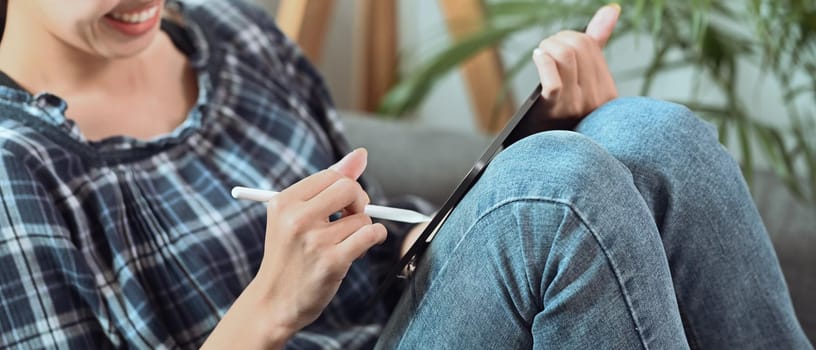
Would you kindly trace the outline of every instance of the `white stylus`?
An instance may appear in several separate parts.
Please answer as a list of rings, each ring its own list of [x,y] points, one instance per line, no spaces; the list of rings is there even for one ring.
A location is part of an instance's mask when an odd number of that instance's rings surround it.
[[[365,214],[371,217],[400,222],[411,223],[420,223],[430,221],[431,218],[415,211],[404,209],[373,205],[367,205],[364,210]],[[232,198],[251,200],[261,202],[265,202],[270,200],[279,192],[236,186],[231,191]]]

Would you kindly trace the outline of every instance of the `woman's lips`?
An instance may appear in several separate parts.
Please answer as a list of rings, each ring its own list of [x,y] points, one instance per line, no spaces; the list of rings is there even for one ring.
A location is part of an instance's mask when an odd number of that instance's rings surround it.
[[[123,34],[131,36],[138,36],[146,33],[153,28],[160,18],[161,13],[161,9],[159,5],[154,5],[147,8],[135,11],[123,12],[114,12],[109,14],[104,17],[105,21],[112,27]]]

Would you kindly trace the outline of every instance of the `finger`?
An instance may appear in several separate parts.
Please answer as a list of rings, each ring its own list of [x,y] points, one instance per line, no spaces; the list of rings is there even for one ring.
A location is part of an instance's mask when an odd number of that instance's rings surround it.
[[[358,194],[358,198],[354,201],[347,207],[343,208],[340,212],[342,217],[354,215],[361,213],[364,213],[366,205],[370,204],[370,198],[367,193],[363,190]]]
[[[306,209],[310,214],[326,218],[335,213],[344,209],[352,213],[356,213],[364,211],[364,207],[368,204],[368,197],[363,190],[359,183],[352,179],[347,177],[342,177],[306,202]]]
[[[301,180],[284,190],[275,197],[281,201],[291,200],[306,201],[312,198],[340,179],[345,177],[338,172],[330,169],[327,169],[311,175]]]
[[[364,226],[373,224],[371,218],[367,215],[363,213],[358,213],[353,215],[347,216],[327,224],[327,226],[315,233],[323,236],[334,244],[338,244],[347,238],[352,234]]]
[[[349,177],[356,180],[362,175],[367,165],[367,150],[363,148],[357,148],[345,156],[338,162],[331,166],[330,168],[345,176]]]
[[[590,79],[595,76],[595,61],[601,50],[592,43],[592,39],[582,33],[569,31],[565,31],[556,35],[551,39],[570,48],[574,54],[576,71],[576,85],[581,86],[587,86],[587,78]]]
[[[586,34],[593,38],[599,45],[602,49],[606,44],[611,36],[618,19],[621,12],[621,7],[616,3],[614,3],[603,7],[598,10],[590,21],[586,30]]]
[[[538,72],[541,84],[541,96],[547,101],[557,100],[558,96],[562,87],[562,83],[556,63],[550,56],[545,54],[540,48],[536,48],[533,52],[533,60]]]
[[[385,227],[379,223],[363,226],[337,245],[338,251],[342,258],[348,261],[352,261],[362,255],[373,246],[381,243],[385,241],[387,234]]]
[[[290,198],[305,201],[310,199],[325,189],[343,176],[356,179],[362,174],[366,167],[367,163],[367,151],[363,148],[358,148],[346,155],[339,161],[327,169],[312,175],[300,181],[281,192],[282,200]]]
[[[556,40],[554,36],[543,41],[539,46],[543,53],[549,56],[556,64],[562,84],[562,90],[567,88],[577,81],[577,72],[575,52],[571,47],[563,44],[557,40]]]
[[[556,109],[555,111],[563,107],[558,107],[558,105],[563,105],[562,101],[571,101],[571,98],[578,88],[578,74],[575,50],[571,47],[561,43],[553,37],[551,37],[542,42],[539,48],[556,63],[561,81],[561,88],[556,99],[551,99],[550,103],[554,105]]]
[[[578,97],[578,101],[587,101],[593,99],[596,88],[598,84],[597,77],[597,60],[601,57],[601,64],[603,61],[600,50],[592,41],[593,40],[583,33],[566,31],[568,32],[561,32],[552,39],[571,48],[575,54],[576,79],[575,86],[579,89],[572,92],[578,95],[572,95]]]

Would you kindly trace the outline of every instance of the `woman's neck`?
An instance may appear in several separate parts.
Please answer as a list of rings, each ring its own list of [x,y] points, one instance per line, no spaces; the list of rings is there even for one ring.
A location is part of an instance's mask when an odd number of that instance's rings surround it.
[[[134,56],[121,59],[109,59],[78,50],[41,29],[37,32],[35,26],[13,21],[15,16],[11,16],[3,39],[0,43],[0,68],[26,90],[35,93],[46,91],[58,95],[69,104],[65,116],[76,122],[87,139],[97,140],[116,135],[125,135],[142,139],[149,139],[168,133],[181,124],[194,104],[198,95],[196,76],[186,56],[178,50],[168,36],[160,32],[152,40],[147,47]]]

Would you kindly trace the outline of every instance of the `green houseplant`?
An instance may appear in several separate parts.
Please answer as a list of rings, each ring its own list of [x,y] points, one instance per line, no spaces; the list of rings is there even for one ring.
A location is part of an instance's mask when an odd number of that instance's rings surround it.
[[[711,104],[696,98],[680,101],[719,126],[721,142],[728,143],[728,137],[736,137],[737,150],[742,156],[743,168],[750,184],[756,157],[764,157],[794,195],[803,201],[816,202],[816,0],[750,0],[734,1],[696,0],[678,1],[656,0],[622,0],[624,11],[613,39],[633,35],[640,40],[650,40],[653,48],[651,59],[643,62],[641,68],[629,73],[643,78],[641,95],[649,95],[659,74],[678,69],[693,69],[696,80],[710,82],[723,97],[721,104]],[[427,95],[437,80],[483,48],[499,45],[516,33],[533,28],[581,28],[594,11],[605,3],[594,0],[498,0],[485,2],[486,22],[478,32],[445,48],[402,78],[381,101],[379,112],[388,115],[400,115],[417,107]],[[759,121],[738,93],[738,66],[744,64],[757,66],[763,73],[763,79],[775,79],[781,87],[787,120],[784,127],[768,125]],[[506,65],[508,81],[530,60],[528,51]]]

